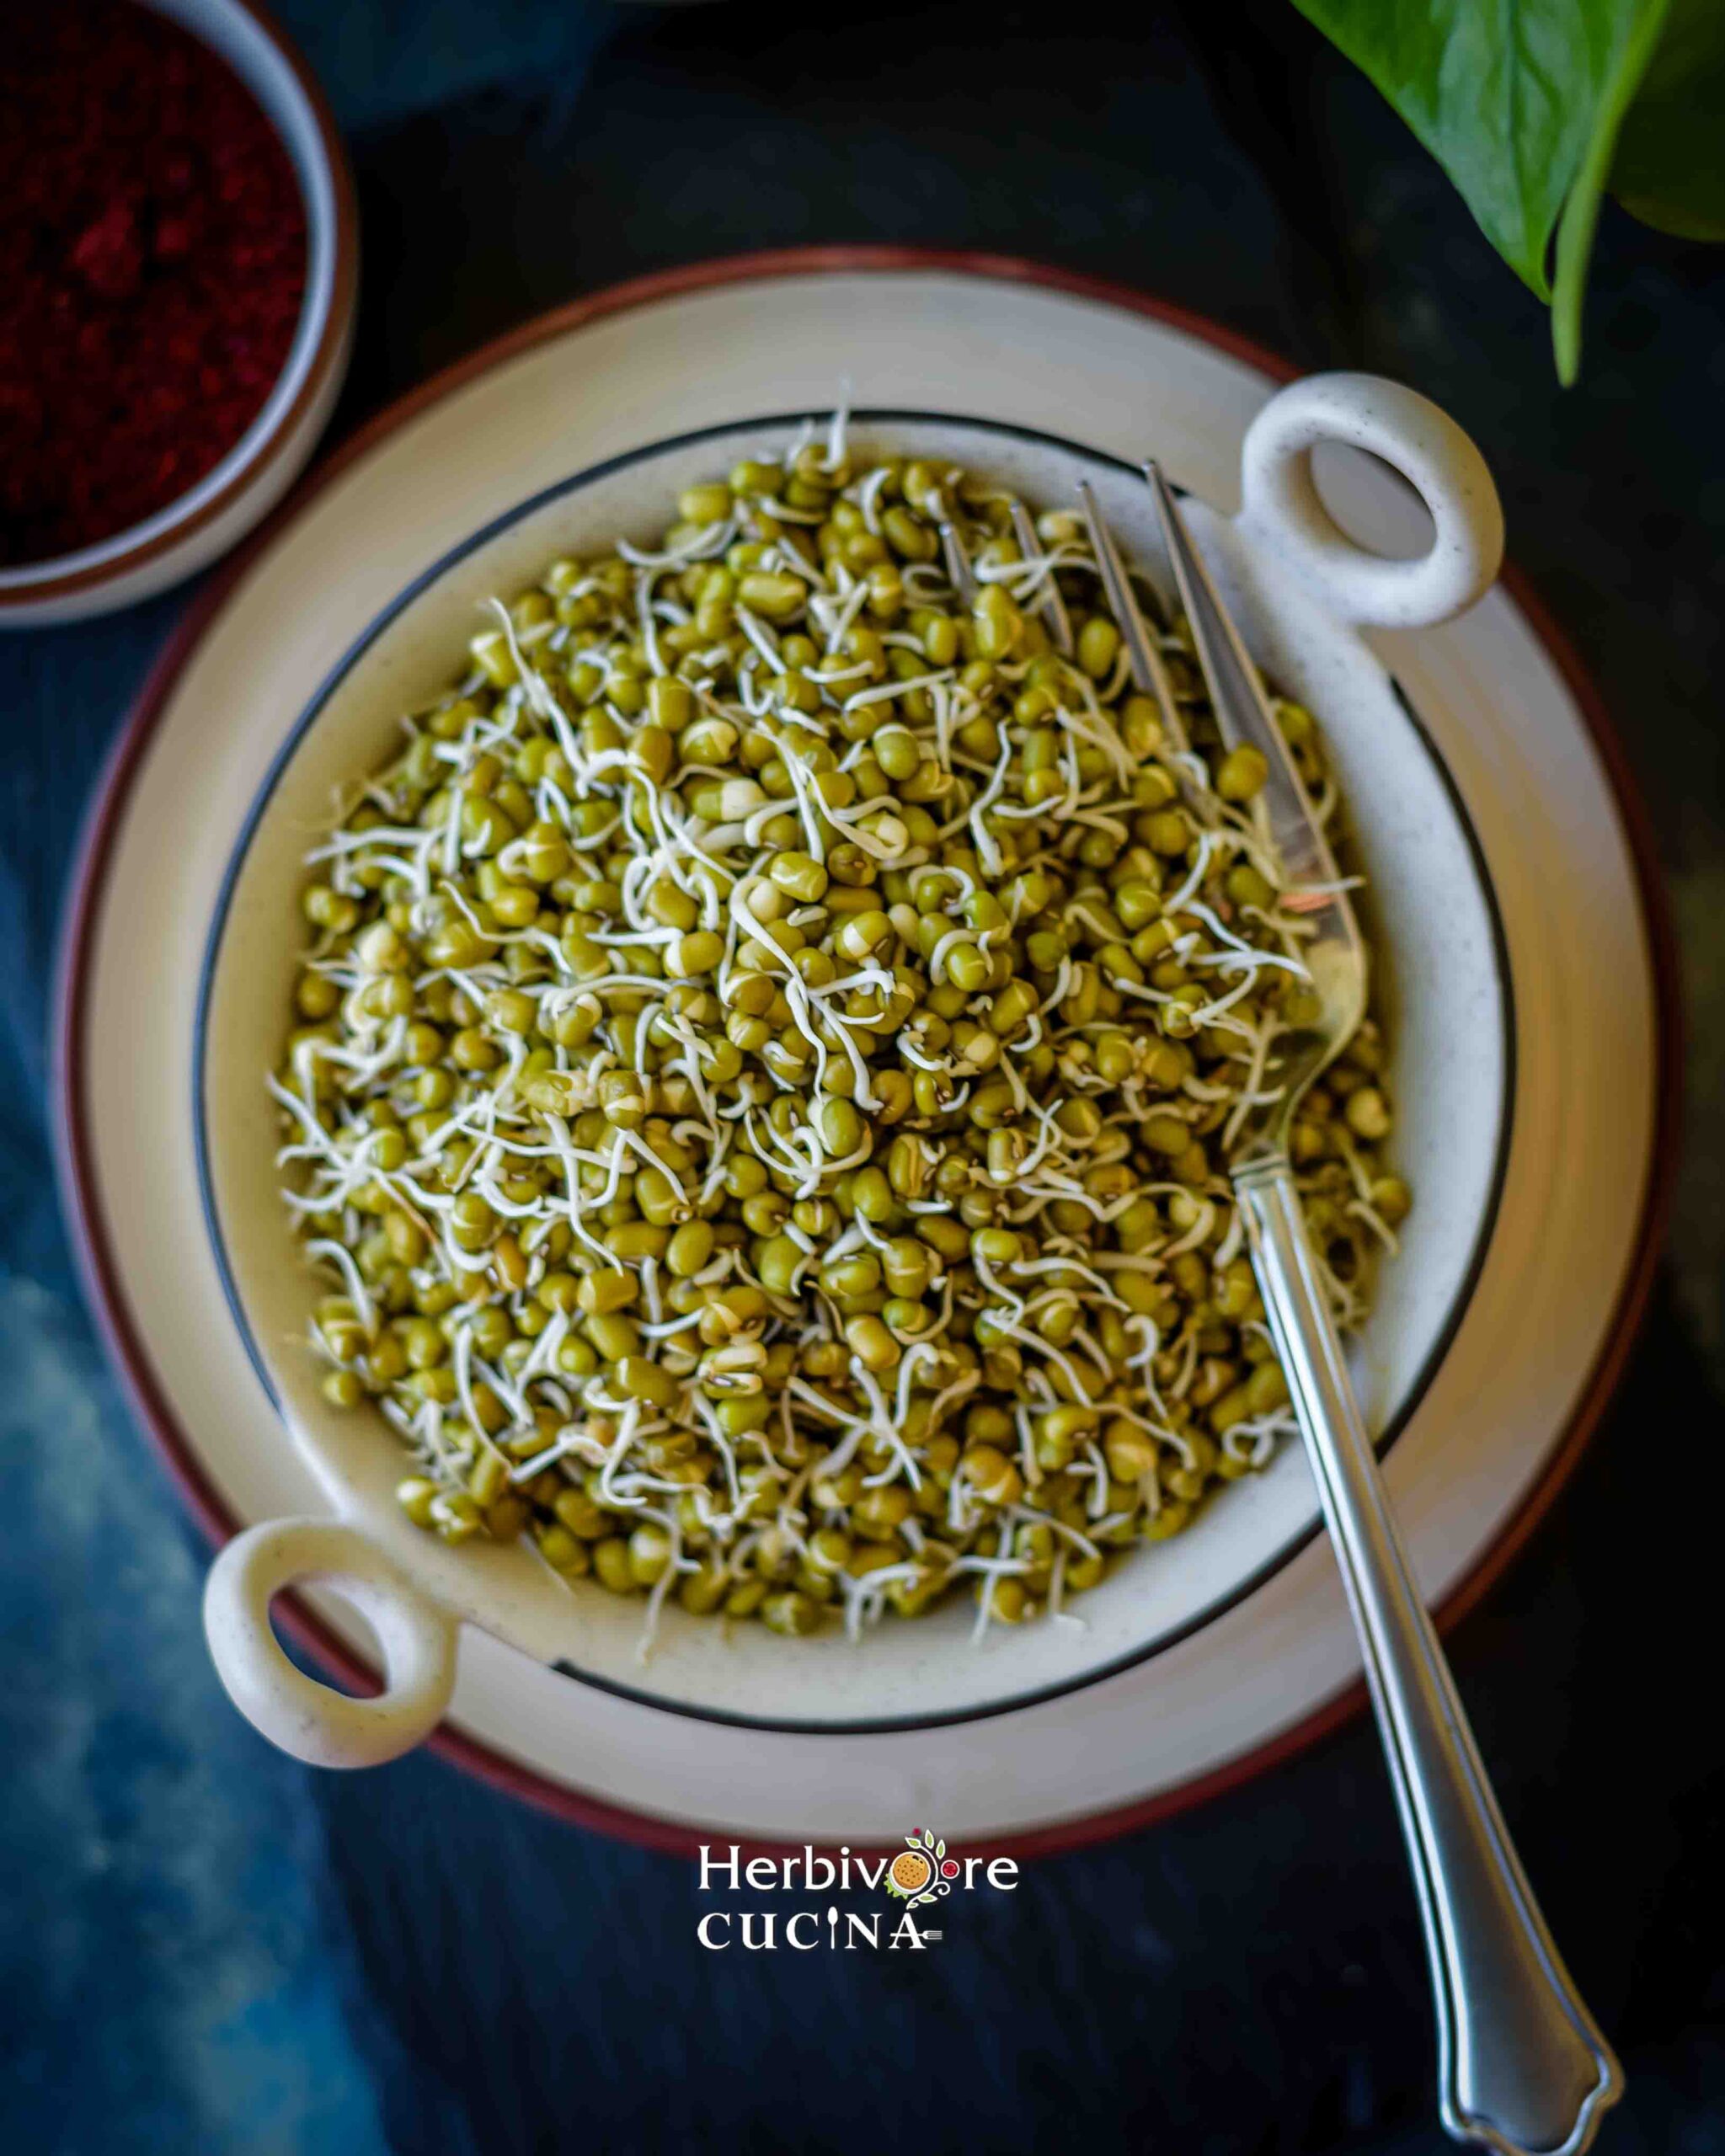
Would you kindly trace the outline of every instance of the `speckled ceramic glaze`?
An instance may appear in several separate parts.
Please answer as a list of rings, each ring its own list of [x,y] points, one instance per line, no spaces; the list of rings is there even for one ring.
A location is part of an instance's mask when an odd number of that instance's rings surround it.
[[[455,1626],[464,1620],[590,1683],[694,1714],[781,1730],[893,1730],[988,1714],[1067,1690],[1153,1654],[1204,1625],[1280,1566],[1314,1531],[1316,1503],[1298,1446],[1285,1445],[1265,1474],[1224,1492],[1177,1540],[1140,1551],[1077,1605],[1085,1622],[994,1629],[973,1647],[968,1604],[880,1627],[854,1646],[837,1634],[797,1642],[667,1609],[651,1659],[640,1659],[641,1604],[556,1579],[526,1548],[446,1547],[406,1523],[392,1496],[403,1457],[381,1417],[329,1409],[303,1343],[317,1286],[298,1257],[275,1184],[275,1111],[261,1080],[276,1058],[296,969],[306,835],[326,819],[334,788],[386,754],[398,717],[458,670],[478,600],[519,587],[553,556],[652,536],[680,488],[784,445],[800,414],[725,424],[617,457],[547,489],[444,557],[371,626],[296,723],[237,841],[210,936],[194,1068],[200,1158],[210,1225],[237,1320],[285,1425],[339,1517],[255,1524],[216,1559],[206,1602],[211,1650],[236,1702],[278,1744],[323,1764],[370,1764],[417,1742],[440,1719],[453,1684]],[[1321,715],[1365,873],[1399,1118],[1394,1155],[1418,1200],[1355,1351],[1355,1377],[1372,1426],[1391,1438],[1412,1412],[1464,1310],[1488,1241],[1507,1143],[1514,1038],[1502,936],[1482,857],[1445,769],[1358,625],[1430,623],[1471,603],[1496,574],[1503,525],[1488,475],[1469,441],[1430,403],[1394,385],[1348,374],[1299,382],[1268,403],[1246,437],[1243,514],[1233,521],[1188,501],[1189,522],[1261,665]],[[1168,585],[1150,494],[1131,468],[1043,434],[989,422],[889,411],[857,415],[857,438],[988,472],[1040,504],[1067,501],[1087,475],[1128,552]],[[280,1652],[266,1617],[270,1594],[296,1579],[337,1580],[365,1610],[383,1646],[389,1685],[378,1700],[351,1700],[304,1678]],[[1401,469],[1431,510],[1436,542],[1418,561],[1389,560],[1359,549],[1332,522],[1310,478],[1309,451],[1329,438],[1367,448]]]

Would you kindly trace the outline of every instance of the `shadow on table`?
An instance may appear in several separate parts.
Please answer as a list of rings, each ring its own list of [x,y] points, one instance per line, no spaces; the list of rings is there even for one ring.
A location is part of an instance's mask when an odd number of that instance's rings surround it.
[[[393,2147],[499,2156],[568,2148],[849,2149],[914,2142],[921,2154],[1066,2147],[1079,2123],[1087,2152],[1432,2148],[1430,2022],[1422,1949],[1386,1781],[1370,1729],[1361,1724],[1220,1802],[1121,1842],[1029,1866],[1018,1892],[957,1904],[926,1953],[703,1952],[693,1930],[705,1908],[693,1866],[557,1825],[423,1758],[368,1776],[317,1779],[340,1919],[356,1939],[370,2022],[382,2012],[392,2055],[375,2059]],[[1725,2148],[1725,2052],[1721,2047],[1722,1733],[1710,1654],[1720,1561],[1711,1457],[1718,1412],[1662,1293],[1619,1403],[1523,1561],[1453,1641],[1460,1678],[1538,1892],[1586,1994],[1631,2061],[1633,2095],[1603,2143],[1608,2150]]]

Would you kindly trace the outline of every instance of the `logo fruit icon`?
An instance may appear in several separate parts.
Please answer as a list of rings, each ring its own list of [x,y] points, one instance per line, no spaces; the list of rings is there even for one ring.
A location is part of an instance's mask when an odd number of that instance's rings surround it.
[[[890,1876],[893,1884],[907,1895],[919,1894],[929,1883],[933,1876],[933,1868],[927,1858],[918,1851],[906,1850],[895,1858],[890,1867]]]
[[[950,1892],[948,1880],[956,1876],[959,1867],[948,1858],[945,1841],[936,1837],[932,1829],[925,1828],[905,1836],[905,1848],[894,1857],[885,1873],[884,1883],[889,1892],[913,1908],[933,1901]]]

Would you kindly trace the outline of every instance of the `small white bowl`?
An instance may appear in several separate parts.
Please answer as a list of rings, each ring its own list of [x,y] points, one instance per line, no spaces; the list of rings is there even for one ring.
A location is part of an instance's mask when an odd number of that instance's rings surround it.
[[[585,1581],[565,1586],[524,1546],[449,1548],[409,1524],[393,1497],[403,1456],[382,1417],[330,1409],[304,1343],[318,1288],[296,1250],[276,1183],[276,1112],[263,1079],[277,1058],[298,961],[304,848],[341,783],[376,764],[394,739],[397,718],[459,670],[480,600],[515,589],[557,553],[593,552],[622,535],[648,542],[680,488],[788,440],[795,417],[727,424],[620,456],[559,483],[497,520],[426,571],[347,653],[292,728],[234,845],[207,947],[194,1054],[195,1121],[208,1225],[236,1319],[262,1379],[338,1517],[261,1524],[227,1545],[210,1574],[206,1622],[216,1665],[241,1708],[279,1745],[323,1764],[360,1765],[394,1755],[430,1732],[450,1697],[457,1624],[470,1621],[575,1678],[668,1709],[766,1730],[899,1731],[999,1712],[1087,1684],[1168,1646],[1246,1595],[1316,1531],[1317,1503],[1299,1446],[1285,1445],[1264,1473],[1221,1492],[1181,1538],[1137,1551],[1078,1605],[1085,1622],[997,1628],[973,1646],[966,1605],[883,1625],[854,1646],[838,1635],[794,1641],[665,1609],[652,1660],[638,1661],[642,1608]],[[1496,571],[1502,524],[1486,469],[1466,438],[1423,398],[1365,376],[1324,376],[1292,387],[1265,407],[1246,440],[1246,510],[1235,523],[1189,502],[1193,529],[1265,670],[1320,713],[1366,877],[1399,1115],[1395,1156],[1418,1200],[1353,1360],[1369,1424],[1391,1440],[1429,1385],[1466,1305],[1493,1232],[1509,1136],[1514,1031],[1502,931],[1482,853],[1439,755],[1358,630],[1363,621],[1434,621],[1471,602]],[[1148,489],[1130,467],[1071,444],[993,422],[901,412],[857,414],[858,438],[988,471],[1039,502],[1071,501],[1076,477],[1088,476],[1128,554],[1155,574],[1167,568]],[[1422,561],[1390,563],[1347,546],[1302,482],[1317,438],[1345,439],[1387,457],[1417,486],[1434,514],[1438,542]],[[286,1660],[268,1622],[270,1596],[299,1577],[331,1580],[361,1605],[381,1637],[389,1680],[380,1699],[351,1700],[316,1683]]]
[[[278,501],[306,465],[330,416],[349,362],[357,284],[359,226],[347,155],[320,91],[295,48],[243,0],[144,0],[144,4],[178,23],[222,58],[253,93],[291,158],[305,208],[307,232],[306,285],[300,318],[283,371],[239,441],[194,486],[146,520],[75,552],[0,569],[0,628],[40,626],[88,618],[148,598],[188,577],[236,545]]]

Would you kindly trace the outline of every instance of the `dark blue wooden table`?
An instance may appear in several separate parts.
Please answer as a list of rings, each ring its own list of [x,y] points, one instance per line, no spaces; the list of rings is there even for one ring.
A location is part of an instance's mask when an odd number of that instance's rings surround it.
[[[452,2156],[624,2150],[1246,2152],[1430,2150],[1430,2042],[1420,1945],[1379,1758],[1361,1727],[1201,1812],[1108,1847],[1033,1865],[1016,1895],[976,1897],[927,1955],[705,1955],[692,1870],[535,1817],[425,1757],[360,1778],[318,1777],[265,1749],[219,1697],[197,1631],[203,1551],[103,1371],[74,1286],[50,1181],[44,1039],[50,947],[79,812],[129,698],[188,595],[97,625],[0,643],[0,2148],[114,2156],[136,2150]],[[1499,473],[1516,554],[1597,674],[1652,804],[1682,931],[1690,1004],[1691,1121],[1671,1258],[1627,1385],[1574,1481],[1512,1576],[1455,1640],[1459,1672],[1529,1865],[1585,1991],[1626,2052],[1633,2093],[1603,2142],[1610,2153],[1725,2151],[1725,1756],[1717,1673],[1725,1167],[1725,835],[1718,747],[1724,542],[1725,259],[1605,220],[1582,387],[1556,390],[1541,318],[1375,97],[1282,8],[1174,8],[1125,29],[1068,29],[1044,8],[946,4],[854,13],[765,3],[611,11],[573,0],[288,0],[290,18],[353,136],[366,247],[359,346],[340,425],[536,308],[672,260],[802,240],[893,239],[1002,248],[1143,284],[1315,365],[1362,365],[1412,380],[1458,414]]]

